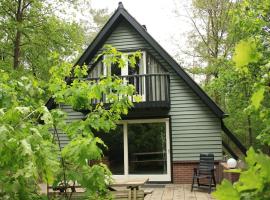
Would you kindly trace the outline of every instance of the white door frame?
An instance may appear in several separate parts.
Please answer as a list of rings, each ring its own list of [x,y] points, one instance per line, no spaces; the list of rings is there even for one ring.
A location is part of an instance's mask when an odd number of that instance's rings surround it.
[[[149,181],[171,181],[171,154],[170,147],[169,122],[169,118],[164,118],[160,119],[149,119],[129,120],[123,120],[118,123],[123,125],[124,143],[124,174],[122,175],[113,175],[114,180],[115,179],[132,178],[149,178]],[[166,125],[166,146],[167,170],[167,174],[156,174],[158,175],[148,174],[139,175],[133,174],[128,174],[129,169],[128,168],[128,163],[129,165],[128,158],[128,133],[127,126],[128,124],[143,123],[153,123],[157,122],[164,122]]]

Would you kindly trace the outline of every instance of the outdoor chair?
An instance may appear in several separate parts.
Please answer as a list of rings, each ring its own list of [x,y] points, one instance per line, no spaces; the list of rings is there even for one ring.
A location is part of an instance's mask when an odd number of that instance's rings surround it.
[[[200,154],[200,159],[198,168],[194,168],[191,190],[192,192],[194,187],[199,188],[202,186],[207,187],[209,188],[208,192],[211,193],[211,191],[212,187],[216,187],[216,182],[214,172],[215,168],[214,163],[214,155],[212,154]],[[205,184],[200,183],[200,179],[204,179],[204,180],[208,181],[208,184],[203,183]],[[194,184],[196,178],[197,186],[194,185]]]

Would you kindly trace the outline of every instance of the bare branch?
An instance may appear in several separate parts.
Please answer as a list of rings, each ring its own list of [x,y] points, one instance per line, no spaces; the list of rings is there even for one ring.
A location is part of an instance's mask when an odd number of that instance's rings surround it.
[[[32,3],[31,1],[27,3],[22,7],[22,12],[29,7]]]
[[[190,15],[187,10],[186,11],[188,14],[191,21],[194,26],[194,27],[201,38],[204,44],[205,44],[209,51],[211,51],[212,54],[214,54],[214,53],[210,47],[209,49],[209,45],[208,42],[207,42],[197,26],[196,22],[194,20]]]
[[[191,57],[197,58],[201,58],[204,56],[198,55],[197,55],[188,51],[182,50],[180,48],[180,50],[182,53],[187,55]]]

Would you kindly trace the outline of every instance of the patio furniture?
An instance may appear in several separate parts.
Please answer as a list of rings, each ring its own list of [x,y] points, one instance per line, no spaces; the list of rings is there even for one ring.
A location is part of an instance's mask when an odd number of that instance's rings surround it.
[[[110,186],[111,188],[120,187],[124,187],[128,189],[129,190],[128,197],[129,200],[133,199],[135,200],[144,199],[144,197],[145,195],[143,190],[140,190],[140,187],[144,185],[149,180],[148,178],[140,179],[132,179],[128,178],[126,179],[115,180],[112,184],[111,182]],[[122,190],[117,190],[112,193],[115,193],[116,191],[120,191]]]
[[[111,192],[113,199],[118,200],[122,199],[125,200],[143,200],[144,198],[144,191],[142,190],[137,190],[136,193],[136,197],[134,193],[132,193],[130,189],[123,189],[121,190],[113,191]]]
[[[112,196],[116,199],[138,200],[143,200],[146,195],[151,193],[149,192],[151,191],[145,191],[140,189],[140,187],[144,185],[148,180],[148,178],[140,179],[132,179],[128,178],[126,179],[116,180],[112,183],[109,185],[108,189],[109,189]],[[66,197],[65,196],[66,194],[68,198],[72,200],[79,199],[84,196],[86,190],[79,185],[78,185],[73,182],[68,184],[65,186],[61,183],[57,186],[55,187],[47,185],[47,192],[48,198]],[[115,189],[118,187],[125,187],[120,189]]]
[[[216,182],[214,172],[215,168],[214,163],[214,154],[200,154],[200,159],[198,168],[194,168],[191,190],[192,192],[194,187],[199,188],[202,186],[205,186],[209,188],[208,193],[212,193],[211,192],[212,187],[216,187]],[[204,179],[208,180],[208,184],[204,184],[200,183],[200,179]],[[194,185],[195,180],[195,178],[197,182],[197,186]]]
[[[76,200],[79,198],[83,197],[84,193],[85,193],[85,189],[83,188],[75,182],[73,181],[68,181],[65,185],[63,181],[61,182],[59,182],[57,186],[47,185],[47,195],[48,199],[55,198],[62,198],[66,197],[71,200]]]

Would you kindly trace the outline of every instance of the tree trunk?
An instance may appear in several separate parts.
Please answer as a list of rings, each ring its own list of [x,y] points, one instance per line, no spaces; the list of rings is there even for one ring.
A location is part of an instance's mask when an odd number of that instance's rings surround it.
[[[20,62],[20,49],[21,35],[21,31],[17,30],[16,32],[16,36],[14,44],[14,58],[13,67],[15,70],[19,68]]]
[[[21,50],[20,46],[21,44],[21,31],[19,26],[18,28],[18,24],[22,23],[22,16],[23,8],[22,10],[23,4],[23,0],[18,0],[18,8],[16,14],[16,19],[17,25],[16,30],[16,34],[14,42],[14,52],[13,56],[14,58],[13,63],[13,67],[15,70],[19,68],[20,64],[20,60]]]
[[[253,142],[252,136],[253,134],[252,135],[251,121],[250,116],[249,114],[247,118],[248,124],[248,134],[249,142],[249,146],[252,146]]]
[[[209,43],[210,41],[210,16],[208,16],[207,24],[206,35],[206,45],[205,43],[207,50],[207,54],[210,55],[211,55],[211,53],[210,48],[211,48]],[[211,79],[211,73],[207,72],[206,71],[205,85],[208,85]],[[210,56],[207,59],[207,66],[208,68],[211,64],[211,59],[209,58]]]

